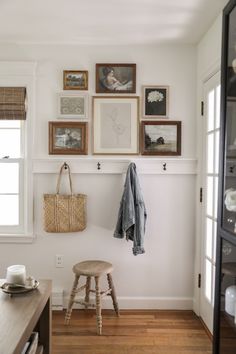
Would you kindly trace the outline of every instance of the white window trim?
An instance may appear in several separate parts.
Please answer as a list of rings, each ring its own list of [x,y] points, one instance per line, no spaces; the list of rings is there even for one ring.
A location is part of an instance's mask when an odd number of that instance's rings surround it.
[[[35,86],[36,62],[0,62],[0,86],[22,86],[27,88],[27,95],[28,107],[26,125],[24,131],[25,135],[21,141],[25,144],[24,149],[25,153],[24,160],[24,185],[23,189],[24,209],[23,229],[22,232],[16,233],[9,233],[1,231],[0,236],[0,243],[32,243],[35,238],[33,231],[33,183],[32,160],[34,130],[35,110]],[[20,186],[21,190],[22,192],[22,186]]]

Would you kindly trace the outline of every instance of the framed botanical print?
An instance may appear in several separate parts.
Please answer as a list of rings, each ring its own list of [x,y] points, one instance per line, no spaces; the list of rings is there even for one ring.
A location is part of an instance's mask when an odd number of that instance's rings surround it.
[[[105,64],[96,64],[96,93],[117,93],[115,94],[124,93],[136,93],[136,64],[113,64],[107,63]]]
[[[141,147],[141,155],[149,155],[172,156],[181,155],[181,121],[141,121],[141,131],[140,135]]]
[[[70,70],[66,70],[64,71],[63,72],[63,89],[66,90],[88,90],[88,71]]]
[[[93,96],[93,154],[138,154],[138,123],[139,101],[139,97],[134,97],[100,96]]]
[[[72,155],[86,155],[88,148],[88,131],[86,122],[61,122],[49,121],[49,154]]]
[[[64,92],[58,94],[58,102],[59,118],[79,119],[83,120],[88,118],[88,95],[84,93],[74,93]]]
[[[150,86],[143,86],[143,117],[148,119],[153,118],[166,118],[168,117],[169,103],[169,87],[167,86],[154,86],[148,85]]]

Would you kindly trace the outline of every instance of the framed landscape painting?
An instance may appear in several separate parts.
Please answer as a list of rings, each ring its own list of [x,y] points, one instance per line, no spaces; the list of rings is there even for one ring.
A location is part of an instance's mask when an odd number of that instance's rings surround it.
[[[61,122],[49,121],[49,154],[72,155],[87,155],[88,142],[87,137],[88,131],[86,122]]]
[[[70,70],[66,70],[64,71],[63,72],[63,89],[66,90],[88,90],[88,71]]]
[[[139,101],[139,97],[119,97],[115,96],[111,97],[101,96],[93,96],[93,154],[138,154],[138,121]]]
[[[141,121],[141,138],[140,136],[141,143],[141,155],[149,155],[172,156],[181,155],[181,121]]]
[[[153,86],[149,85],[151,86],[143,86],[143,117],[146,118],[166,118],[168,117],[169,93],[169,87],[167,86]]]
[[[79,119],[87,119],[88,103],[88,95],[83,93],[70,93],[67,92],[63,93],[59,93],[58,98],[58,102],[59,116],[60,118]]]
[[[117,93],[115,94],[124,93],[136,93],[136,64],[112,64],[106,63],[108,64],[96,64],[96,93]]]

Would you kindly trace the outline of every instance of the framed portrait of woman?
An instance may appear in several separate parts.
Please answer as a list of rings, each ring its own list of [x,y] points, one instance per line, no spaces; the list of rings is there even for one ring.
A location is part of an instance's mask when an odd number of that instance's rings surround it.
[[[96,93],[110,93],[108,94],[115,93],[117,94],[122,93],[136,93],[136,64],[114,64],[104,63],[102,64],[96,64]]]

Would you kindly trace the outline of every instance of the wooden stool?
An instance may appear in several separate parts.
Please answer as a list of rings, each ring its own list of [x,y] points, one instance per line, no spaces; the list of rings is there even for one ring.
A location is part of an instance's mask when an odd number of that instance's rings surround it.
[[[73,271],[75,274],[75,278],[72,289],[69,302],[67,311],[65,317],[65,323],[68,324],[71,316],[73,304],[75,303],[84,305],[86,309],[90,306],[96,308],[97,328],[97,332],[100,336],[102,332],[101,300],[101,296],[110,295],[112,299],[115,312],[119,317],[119,310],[114,287],[111,274],[113,270],[112,264],[104,261],[91,260],[80,262],[73,266]],[[99,285],[99,281],[101,276],[106,274],[107,278],[109,287],[107,291],[101,291]],[[84,301],[80,300],[75,300],[76,294],[85,289],[85,297]],[[89,303],[89,296],[91,292],[95,293],[96,299],[96,305]],[[80,276],[86,276],[86,284],[82,286],[78,287],[79,280]],[[95,281],[95,290],[91,289],[91,277],[94,277]]]

